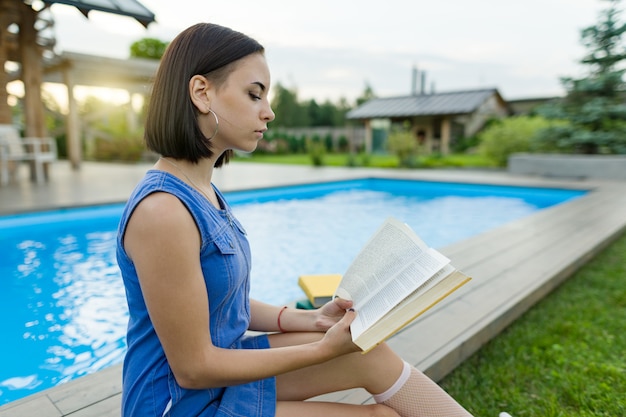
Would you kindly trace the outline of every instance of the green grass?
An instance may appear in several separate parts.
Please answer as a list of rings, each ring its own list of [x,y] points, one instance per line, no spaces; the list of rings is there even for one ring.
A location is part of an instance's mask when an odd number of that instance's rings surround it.
[[[339,154],[324,154],[323,159],[323,166],[350,166],[384,168],[395,168],[399,167],[399,163],[398,158],[394,155],[389,154],[353,155],[343,153]],[[483,157],[477,155],[455,154],[454,155],[438,156],[422,156],[417,159],[415,166],[417,168],[471,167],[494,167],[493,163]],[[283,155],[252,153],[253,154],[237,155],[235,161],[244,161],[264,163],[307,165],[312,165],[312,160],[310,155],[306,154],[297,154]]]
[[[440,156],[436,155],[419,157],[418,162],[418,167],[423,168],[433,168],[456,167],[496,167],[496,164],[492,161],[481,155],[473,154],[449,154],[451,155]]]
[[[349,166],[352,160],[352,166],[363,166],[392,168],[398,165],[396,156],[390,155],[370,155],[366,157],[362,155],[355,155],[351,157],[349,154],[327,154],[323,156],[323,166]],[[302,165],[312,165],[312,160],[310,155],[306,154],[291,154],[287,155],[265,154],[251,153],[253,154],[237,155],[235,161],[245,161],[263,163]]]
[[[626,234],[587,264],[557,290],[543,300],[444,379],[440,384],[475,416],[497,416],[499,411],[508,411],[515,417],[541,416],[548,417],[626,416]]]

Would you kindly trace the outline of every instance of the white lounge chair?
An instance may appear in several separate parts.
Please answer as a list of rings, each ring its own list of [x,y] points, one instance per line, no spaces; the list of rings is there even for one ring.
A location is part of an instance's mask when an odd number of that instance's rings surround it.
[[[0,185],[7,185],[11,177],[15,178],[19,162],[26,161],[30,162],[32,167],[34,180],[38,183],[42,183],[45,179],[45,175],[44,164],[56,161],[58,157],[56,143],[53,138],[20,138],[18,130],[12,125],[0,125]]]

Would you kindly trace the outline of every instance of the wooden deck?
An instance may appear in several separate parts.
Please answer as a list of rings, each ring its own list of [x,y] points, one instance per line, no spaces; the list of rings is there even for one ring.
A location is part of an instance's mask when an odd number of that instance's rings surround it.
[[[590,189],[589,194],[570,202],[553,207],[443,249],[456,266],[473,277],[473,281],[390,340],[389,344],[402,356],[438,381],[470,356],[561,283],[592,257],[626,230],[626,183],[612,182],[549,181],[536,178],[513,177],[503,173],[493,173],[458,171],[426,171],[324,170],[323,174],[311,177],[311,168],[288,169],[279,168],[263,180],[265,168],[245,167],[243,176],[254,172],[253,179],[235,184],[225,181],[222,187],[226,189],[247,188],[265,185],[347,178],[381,176],[445,181],[489,183]],[[107,369],[0,407],[0,417],[30,416],[47,417],[119,416],[121,381],[121,367],[117,365]],[[371,397],[364,390],[350,390],[315,398],[354,403],[371,402]],[[0,188],[0,196],[3,201],[6,196]]]

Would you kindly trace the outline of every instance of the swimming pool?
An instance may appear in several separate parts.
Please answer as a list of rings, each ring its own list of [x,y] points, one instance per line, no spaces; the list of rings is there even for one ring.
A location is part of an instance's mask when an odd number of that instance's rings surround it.
[[[3,281],[0,301],[3,317],[3,354],[0,358],[0,405],[5,403],[120,362],[125,351],[124,338],[127,317],[124,291],[115,261],[115,232],[123,204],[0,217],[0,277]],[[474,185],[378,179],[358,180],[226,193],[235,213],[246,228],[253,251],[252,296],[270,302],[280,304],[304,297],[296,282],[299,274],[343,272],[364,243],[386,217],[394,216],[410,224],[424,240],[435,247],[442,247],[542,209],[581,196],[583,191]]]

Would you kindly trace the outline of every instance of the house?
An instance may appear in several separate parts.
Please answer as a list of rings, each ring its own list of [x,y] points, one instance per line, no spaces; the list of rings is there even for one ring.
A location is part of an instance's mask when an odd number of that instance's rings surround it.
[[[513,115],[530,115],[534,114],[537,108],[544,105],[559,102],[563,98],[558,96],[552,96],[550,97],[538,97],[526,98],[511,100],[507,101]]]
[[[470,137],[476,134],[485,124],[489,119],[506,117],[512,113],[507,103],[495,88],[437,93],[420,93],[407,96],[384,98],[375,98],[348,112],[347,118],[353,120],[362,120],[366,126],[365,151],[372,152],[374,126],[381,119],[388,120],[387,127],[408,123],[417,140],[430,152],[449,153],[450,146],[454,141],[464,137]]]

